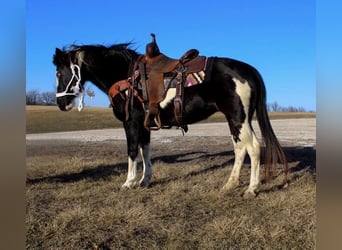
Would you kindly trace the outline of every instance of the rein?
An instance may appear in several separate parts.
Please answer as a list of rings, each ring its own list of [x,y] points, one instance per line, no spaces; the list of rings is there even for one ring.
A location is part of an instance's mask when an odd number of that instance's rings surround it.
[[[80,68],[79,66],[72,63],[71,62],[70,67],[72,74],[72,76],[64,91],[56,93],[56,97],[70,96],[79,96],[79,101],[78,110],[81,112],[84,106],[84,99],[85,93],[84,95],[83,89],[80,83],[81,83],[81,77]],[[68,92],[68,90],[74,79],[75,78],[76,79],[76,83],[75,86],[73,86],[69,89],[73,92]],[[56,77],[56,84],[58,87],[58,80]],[[75,69],[77,69],[77,73],[76,71]]]

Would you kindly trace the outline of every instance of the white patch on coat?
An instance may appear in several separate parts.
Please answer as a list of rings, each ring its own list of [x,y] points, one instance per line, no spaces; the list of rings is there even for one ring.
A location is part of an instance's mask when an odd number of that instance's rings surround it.
[[[246,81],[243,83],[239,80],[235,78],[232,78],[236,85],[236,91],[240,98],[243,105],[243,106],[246,116],[247,119],[248,113],[250,103],[251,89],[247,81]]]
[[[159,104],[162,109],[166,108],[172,101],[175,98],[176,94],[176,88],[169,88],[167,92],[166,96],[163,101]]]

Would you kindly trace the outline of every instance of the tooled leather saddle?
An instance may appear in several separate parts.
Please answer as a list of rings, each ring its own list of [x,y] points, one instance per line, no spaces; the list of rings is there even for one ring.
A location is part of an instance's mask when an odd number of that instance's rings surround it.
[[[179,127],[181,127],[187,132],[187,126],[183,122],[182,116],[183,110],[183,97],[184,87],[189,76],[194,73],[204,71],[206,66],[206,57],[202,56],[199,56],[199,51],[196,49],[191,49],[184,54],[180,59],[173,59],[161,53],[157,44],[155,36],[152,32],[152,42],[146,45],[146,54],[139,57],[135,64],[132,77],[128,79],[114,84],[109,92],[110,99],[114,97],[118,92],[129,85],[134,89],[138,86],[141,90],[142,96],[138,98],[144,103],[145,111],[146,111],[144,125],[147,130],[159,130],[162,126],[159,114],[159,104],[166,98],[167,90],[171,87],[176,87],[176,95],[174,99],[174,114]],[[133,91],[134,95],[137,96],[136,91]],[[166,79],[166,74],[169,78]]]

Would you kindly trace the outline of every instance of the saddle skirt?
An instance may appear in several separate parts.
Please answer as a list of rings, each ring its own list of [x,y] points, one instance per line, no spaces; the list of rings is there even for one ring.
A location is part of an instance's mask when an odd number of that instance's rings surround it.
[[[176,87],[177,81],[185,87],[189,87],[203,82],[205,77],[204,71],[206,66],[207,58],[203,56],[198,56],[183,63],[179,60],[169,58],[163,54],[159,54],[159,55],[151,59],[146,59],[145,70],[146,68],[146,84],[148,97],[148,101],[150,104],[150,106],[157,107],[160,102],[164,100],[167,90],[172,87]]]

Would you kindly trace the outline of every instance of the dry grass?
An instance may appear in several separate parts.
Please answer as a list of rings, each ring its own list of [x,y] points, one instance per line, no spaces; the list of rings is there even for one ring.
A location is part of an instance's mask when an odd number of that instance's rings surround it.
[[[151,187],[132,190],[119,190],[126,177],[126,150],[124,141],[109,141],[98,143],[85,143],[81,145],[71,142],[56,142],[52,145],[45,142],[30,142],[27,146],[27,214],[26,218],[27,236],[27,249],[252,249],[315,249],[316,222],[315,177],[315,153],[307,149],[291,147],[285,149],[290,156],[290,166],[293,170],[290,175],[288,188],[280,188],[277,179],[261,186],[259,195],[255,199],[244,200],[241,196],[249,180],[249,163],[242,169],[241,186],[231,194],[220,193],[220,189],[227,180],[233,158],[227,138],[187,138],[189,149],[175,150],[171,153],[165,154],[165,144],[153,145],[153,157],[154,173]],[[173,147],[178,148],[186,142],[173,141]],[[218,146],[208,149],[207,145],[212,143]]]
[[[242,170],[240,187],[230,194],[221,193],[220,189],[227,180],[233,160],[232,147],[227,137],[188,137],[186,138],[171,138],[167,144],[161,142],[153,144],[153,177],[151,187],[132,190],[120,190],[127,173],[126,145],[125,141],[85,142],[81,144],[70,141],[33,141],[27,142],[27,176],[26,207],[27,249],[252,249],[315,249],[316,223],[315,206],[316,208],[315,148],[285,147],[286,152],[289,157],[291,170],[288,187],[282,188],[282,175],[268,183],[262,185],[256,199],[244,200],[241,196],[249,181],[249,165],[248,160]],[[122,127],[121,123],[113,117],[112,109],[96,108],[86,108],[81,114],[76,110],[69,112],[60,112],[57,107],[48,107],[26,106],[27,133],[33,133],[117,127]],[[315,117],[314,113],[270,113],[271,119]],[[205,122],[225,120],[221,114],[215,114]],[[172,151],[166,151],[172,144]]]
[[[103,108],[85,107],[82,112],[78,112],[77,107],[68,112],[63,112],[59,110],[57,106],[26,106],[26,133],[41,133],[65,131],[72,131],[92,129],[113,128],[118,127],[122,127],[122,123],[114,117],[113,112],[111,108]]]

